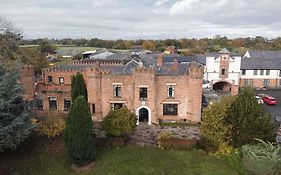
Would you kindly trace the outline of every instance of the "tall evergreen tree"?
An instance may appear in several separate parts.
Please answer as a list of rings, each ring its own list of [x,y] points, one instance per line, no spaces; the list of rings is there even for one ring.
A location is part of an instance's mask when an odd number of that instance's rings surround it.
[[[75,76],[72,77],[71,86],[71,97],[73,102],[77,97],[81,95],[85,97],[87,101],[87,91],[85,82],[83,76],[84,75],[78,72]]]
[[[90,162],[94,160],[95,153],[93,135],[93,126],[92,122],[91,115],[87,102],[84,96],[78,96],[75,101],[74,101],[68,114],[66,121],[66,125],[64,133],[64,141],[70,157],[75,164],[81,166],[85,165]]]
[[[255,142],[255,138],[261,139],[266,141],[273,140],[276,129],[275,125],[274,125],[272,120],[271,115],[265,112],[262,107],[255,98],[253,90],[250,88],[246,88],[243,90],[241,90],[235,101],[232,104],[228,112],[227,119],[227,123],[231,124],[231,134],[230,136],[232,144],[233,145],[238,147],[243,145]]]
[[[28,113],[26,109],[26,104],[22,97],[22,88],[18,82],[19,76],[18,71],[8,71],[4,68],[0,66],[0,152],[9,149],[15,149],[22,142],[27,138],[30,133],[33,126],[31,123]]]

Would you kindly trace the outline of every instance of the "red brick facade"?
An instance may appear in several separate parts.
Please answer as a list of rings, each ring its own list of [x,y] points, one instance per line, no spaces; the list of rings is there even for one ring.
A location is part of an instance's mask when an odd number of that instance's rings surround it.
[[[42,82],[39,82],[36,86],[36,92],[34,93],[37,101],[42,101],[43,108],[37,106],[37,113],[40,115],[50,115],[65,114],[68,112],[65,108],[65,100],[70,100],[71,82],[71,76],[75,75],[78,71],[82,73],[86,83],[88,94],[88,100],[92,115],[94,121],[101,121],[111,109],[114,103],[121,103],[137,114],[139,113],[141,108],[147,109],[149,114],[148,123],[157,123],[161,120],[168,120],[175,121],[179,120],[196,122],[200,122],[201,118],[201,108],[202,86],[203,68],[195,62],[191,62],[190,64],[186,64],[188,68],[186,73],[177,75],[160,75],[156,73],[154,68],[147,68],[140,66],[133,70],[131,74],[116,74],[101,68],[99,64],[94,64],[86,63],[89,64],[82,68],[62,69],[59,66],[51,68],[44,69],[42,75]],[[163,109],[166,104],[172,104],[177,106],[177,114],[169,115],[164,115]],[[114,85],[118,85],[121,86],[121,95],[115,98],[113,90]],[[140,88],[147,88],[147,99],[140,99]],[[56,99],[57,108],[53,109],[49,109],[50,103],[50,99]],[[173,97],[168,97],[168,87],[174,87]],[[63,78],[63,82],[59,80]],[[26,76],[23,77],[25,80]],[[83,63],[75,63],[79,64]]]

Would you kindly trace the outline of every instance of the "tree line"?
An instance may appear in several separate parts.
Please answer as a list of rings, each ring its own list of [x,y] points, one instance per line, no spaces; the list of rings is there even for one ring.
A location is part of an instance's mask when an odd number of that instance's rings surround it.
[[[167,46],[174,46],[178,49],[188,49],[189,52],[186,54],[204,53],[207,51],[218,51],[223,48],[227,48],[231,51],[239,52],[244,51],[243,49],[268,50],[281,50],[281,37],[270,39],[260,36],[252,38],[249,37],[245,38],[240,38],[230,39],[226,37],[219,37],[211,39],[210,38],[194,39],[196,38],[189,39],[185,38],[177,39],[153,40],[146,40],[142,39],[134,40],[124,40],[120,39],[116,40],[105,40],[97,38],[87,39],[83,38],[75,39],[68,38],[62,39],[50,39],[46,38],[42,39],[20,40],[20,44],[25,45],[38,45],[47,42],[53,45],[63,45],[85,47],[95,47],[113,49],[130,49],[136,45],[140,46],[145,49],[151,50],[164,51]]]

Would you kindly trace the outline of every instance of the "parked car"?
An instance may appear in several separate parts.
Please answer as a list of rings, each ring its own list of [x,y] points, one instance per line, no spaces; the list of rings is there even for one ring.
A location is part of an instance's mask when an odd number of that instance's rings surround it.
[[[270,96],[266,96],[262,98],[263,102],[269,105],[276,105],[277,103],[276,99],[274,97]]]
[[[260,96],[255,96],[256,100],[257,100],[258,104],[264,104],[264,102]]]
[[[202,87],[204,89],[210,89],[212,87],[211,83],[205,83],[207,84],[203,84]]]

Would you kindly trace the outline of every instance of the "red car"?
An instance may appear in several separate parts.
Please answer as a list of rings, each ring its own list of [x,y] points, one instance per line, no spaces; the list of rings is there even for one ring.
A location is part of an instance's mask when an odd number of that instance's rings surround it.
[[[276,105],[277,103],[276,99],[274,97],[270,96],[266,96],[261,99],[265,102],[263,103],[265,103],[269,105]]]

